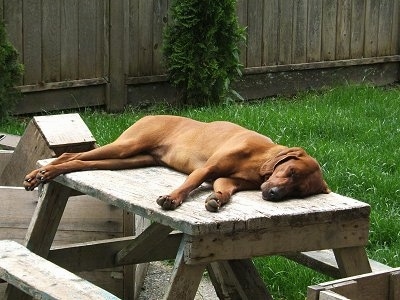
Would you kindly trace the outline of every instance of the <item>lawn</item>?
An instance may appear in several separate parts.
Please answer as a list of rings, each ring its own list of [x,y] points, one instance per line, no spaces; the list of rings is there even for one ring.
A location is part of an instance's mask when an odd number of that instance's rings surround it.
[[[163,105],[149,111],[138,111],[131,108],[120,114],[111,115],[100,111],[85,110],[80,113],[100,144],[108,143],[114,139],[133,122],[145,114],[165,113],[182,115],[205,121],[218,120],[229,120],[269,136],[276,142],[289,146],[301,146],[319,161],[324,171],[326,180],[333,191],[367,202],[372,206],[370,238],[367,252],[371,258],[394,267],[400,266],[400,121],[400,86],[380,88],[363,85],[340,87],[322,92],[308,92],[290,98],[278,97],[257,102],[225,105],[193,109],[178,110]],[[272,257],[255,259],[256,266],[261,272],[275,299],[304,299],[308,285],[324,281],[329,279],[283,258]],[[15,118],[6,124],[0,124],[0,132],[5,132],[22,134],[27,122],[27,118]]]

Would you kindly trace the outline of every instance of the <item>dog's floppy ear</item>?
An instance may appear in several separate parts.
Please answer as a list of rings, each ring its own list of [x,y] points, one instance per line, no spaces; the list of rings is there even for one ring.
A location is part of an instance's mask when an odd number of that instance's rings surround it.
[[[268,160],[261,166],[260,171],[260,175],[263,176],[270,176],[273,172],[277,165],[289,159],[297,159],[305,154],[305,152],[302,148],[296,147],[292,147],[294,148],[288,148],[281,151],[274,157]]]

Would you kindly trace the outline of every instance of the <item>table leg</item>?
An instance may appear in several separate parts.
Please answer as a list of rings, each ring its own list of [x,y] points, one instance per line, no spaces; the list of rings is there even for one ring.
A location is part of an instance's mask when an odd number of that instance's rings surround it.
[[[38,203],[33,216],[26,235],[25,240],[26,247],[36,254],[46,258],[49,252],[51,246],[68,199],[73,190],[58,183],[52,181],[45,185],[44,186],[40,193]],[[31,298],[11,285],[8,285],[6,290],[5,299],[29,299]]]
[[[164,296],[164,300],[190,300],[194,299],[197,291],[206,266],[205,264],[201,264],[189,265],[185,263],[184,258],[184,250],[186,242],[185,235],[182,239],[176,258],[174,267],[172,275],[170,279],[168,290]]]
[[[254,265],[251,259],[243,259],[241,260],[237,260],[221,261],[210,263],[207,268],[213,284],[220,299],[272,299],[272,298]]]
[[[346,277],[368,273],[372,272],[370,264],[364,247],[351,247],[347,248],[332,249],[334,253],[338,266],[341,277]]]

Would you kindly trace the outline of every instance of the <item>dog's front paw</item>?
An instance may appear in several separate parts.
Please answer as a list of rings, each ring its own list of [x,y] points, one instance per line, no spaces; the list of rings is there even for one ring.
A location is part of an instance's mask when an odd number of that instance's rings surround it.
[[[213,212],[218,212],[221,206],[221,205],[220,201],[218,197],[215,193],[211,193],[207,198],[205,202],[205,206],[208,211]]]
[[[41,182],[39,177],[38,179],[39,170],[35,170],[25,176],[23,184],[25,190],[30,191],[34,190]]]
[[[158,205],[160,205],[163,209],[168,210],[173,210],[178,207],[181,203],[177,201],[170,196],[169,195],[166,195],[158,197],[157,201],[156,201]]]

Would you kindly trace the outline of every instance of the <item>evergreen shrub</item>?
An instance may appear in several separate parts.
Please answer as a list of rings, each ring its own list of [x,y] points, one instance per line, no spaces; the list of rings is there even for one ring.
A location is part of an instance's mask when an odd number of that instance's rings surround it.
[[[0,120],[3,120],[8,117],[15,107],[16,104],[19,99],[21,94],[15,87],[18,83],[22,76],[23,72],[23,67],[18,61],[18,54],[16,50],[9,41],[6,34],[4,23],[0,20]]]
[[[245,40],[245,30],[238,24],[236,12],[236,0],[173,0],[171,8],[172,21],[167,27],[164,34],[164,40],[163,51],[170,82],[180,90],[180,103],[198,106],[223,102],[230,99],[240,97],[231,87],[231,82],[241,76],[241,65],[239,60],[240,48],[240,43]]]

